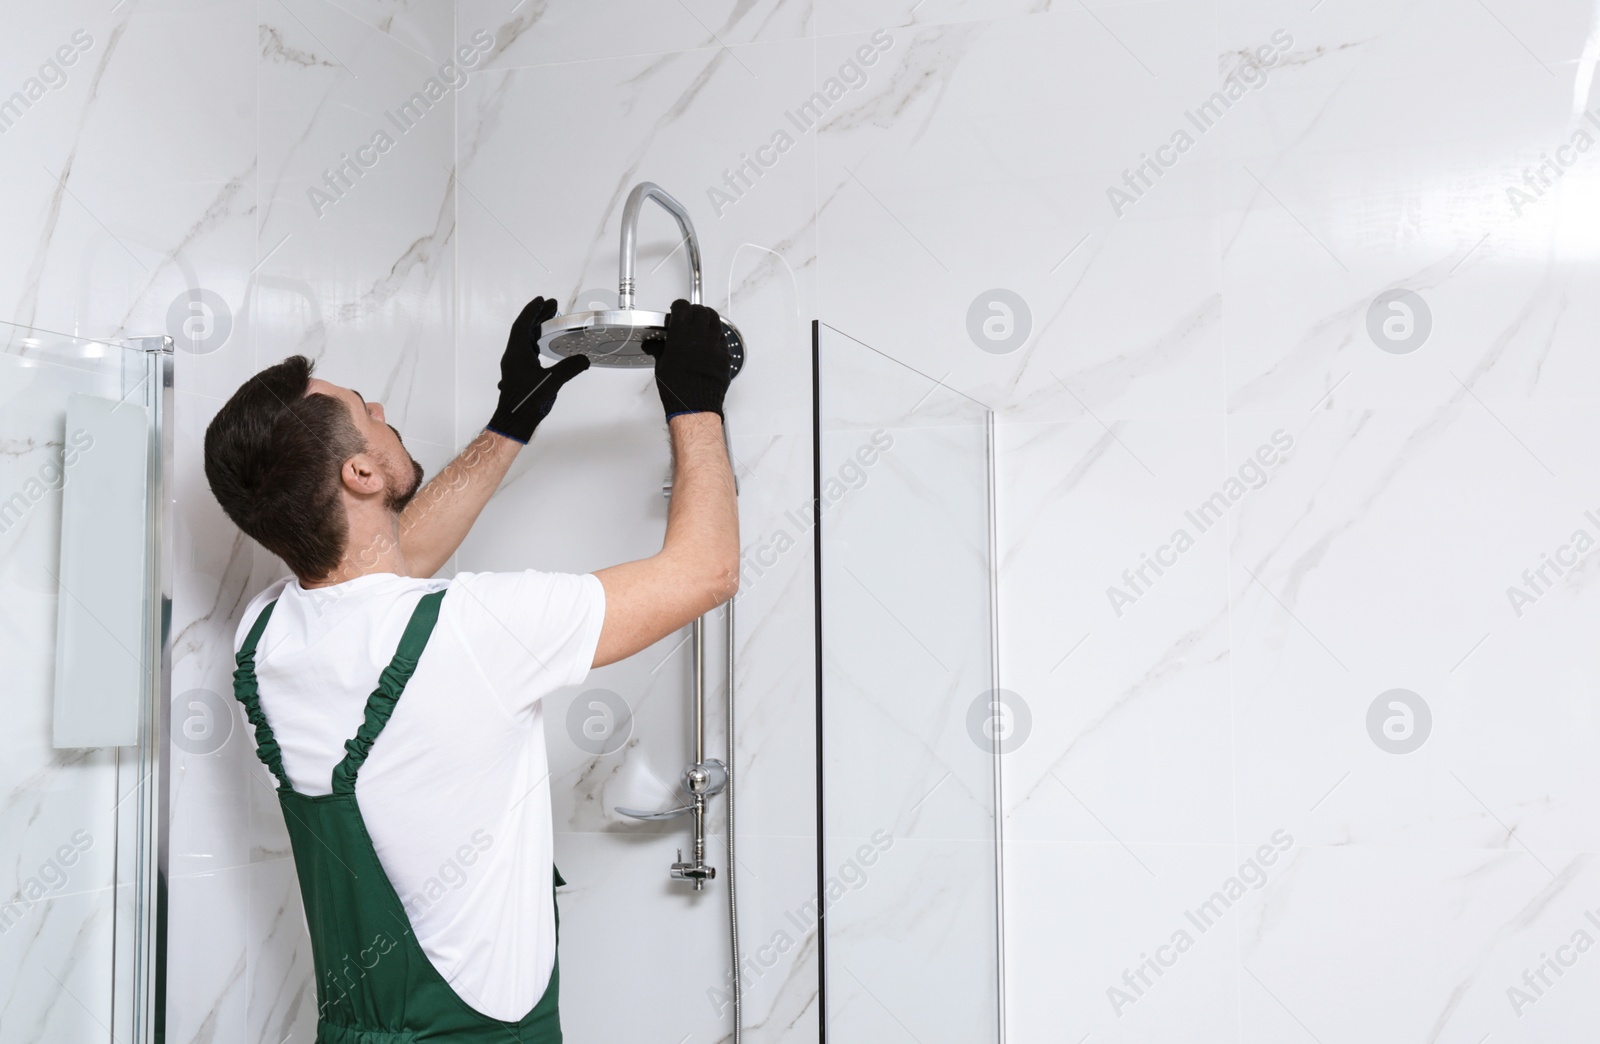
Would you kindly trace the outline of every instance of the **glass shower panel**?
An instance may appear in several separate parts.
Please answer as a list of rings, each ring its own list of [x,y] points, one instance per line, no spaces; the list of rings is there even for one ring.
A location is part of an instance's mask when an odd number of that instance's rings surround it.
[[[160,434],[170,387],[170,354],[164,342],[107,343],[0,324],[0,684],[7,727],[0,729],[0,839],[0,1042],[146,1040],[152,1013],[156,910],[154,844],[159,807],[155,753],[163,686],[161,528],[159,482],[164,455]]]
[[[823,971],[826,1039],[842,1044],[914,1039],[922,1044],[982,1044],[1000,1039],[1000,983],[997,758],[991,691],[995,689],[990,414],[983,405],[823,324],[816,325],[816,345],[822,834]]]

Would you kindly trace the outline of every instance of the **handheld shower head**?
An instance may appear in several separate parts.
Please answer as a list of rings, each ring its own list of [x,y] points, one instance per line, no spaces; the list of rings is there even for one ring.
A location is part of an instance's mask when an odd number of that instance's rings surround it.
[[[674,217],[684,237],[691,269],[690,303],[702,303],[702,271],[698,240],[685,207],[652,182],[642,182],[631,190],[623,209],[619,259],[619,283],[617,307],[574,312],[549,320],[542,326],[540,348],[548,357],[559,358],[580,354],[588,356],[592,365],[621,368],[649,367],[654,359],[644,351],[644,344],[665,338],[667,312],[633,308],[638,215],[646,198],[654,200]],[[731,359],[732,375],[738,375],[744,363],[744,342],[739,330],[727,318],[721,320]]]

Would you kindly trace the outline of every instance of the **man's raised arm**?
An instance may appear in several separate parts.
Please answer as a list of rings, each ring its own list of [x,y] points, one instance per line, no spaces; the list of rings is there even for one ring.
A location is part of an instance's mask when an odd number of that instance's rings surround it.
[[[711,308],[674,301],[664,349],[655,341],[645,346],[656,358],[656,380],[672,439],[674,468],[672,497],[662,550],[652,557],[607,568],[596,572],[606,592],[605,616],[592,666],[603,666],[644,649],[734,596],[739,582],[739,543],[736,491],[722,423],[723,399],[731,378],[731,366],[719,316]]]
[[[540,297],[529,303],[514,322],[502,360],[498,405],[485,430],[423,488],[399,516],[398,540],[412,576],[432,576],[454,553],[505,476],[517,452],[529,441],[538,423],[547,415],[562,385],[589,367],[587,356],[569,357],[546,369],[539,362],[537,346],[542,323],[556,314],[556,302]]]

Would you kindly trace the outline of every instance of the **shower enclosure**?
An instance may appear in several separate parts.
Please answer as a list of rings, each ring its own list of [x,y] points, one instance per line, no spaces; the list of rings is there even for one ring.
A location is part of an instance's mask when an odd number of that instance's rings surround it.
[[[822,323],[814,324],[819,782],[822,1037],[840,1044],[913,1039],[924,1044],[992,1044],[1003,1039],[999,760],[1019,723],[997,681],[992,416],[983,405]]]
[[[0,1009],[0,1042],[149,1042],[160,1035],[164,996],[160,827],[165,808],[161,753],[168,696],[169,532],[163,483],[171,458],[172,342],[167,337],[106,343],[0,323],[0,646],[6,725],[0,738],[0,981],[8,985]]]

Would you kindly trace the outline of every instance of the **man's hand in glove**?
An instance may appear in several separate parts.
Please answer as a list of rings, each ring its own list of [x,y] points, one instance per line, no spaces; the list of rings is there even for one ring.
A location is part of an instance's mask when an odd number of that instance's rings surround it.
[[[512,326],[506,349],[501,361],[500,395],[496,409],[486,427],[490,431],[523,444],[529,441],[537,425],[549,412],[561,387],[590,366],[587,356],[578,355],[564,359],[547,368],[540,364],[538,346],[541,324],[556,315],[556,301],[537,296],[522,311]]]
[[[643,349],[655,359],[655,374],[658,391],[668,419],[685,413],[710,412],[722,415],[724,398],[732,378],[731,359],[720,318],[714,309],[679,299],[672,304],[666,328],[665,344],[658,340],[644,343]]]

